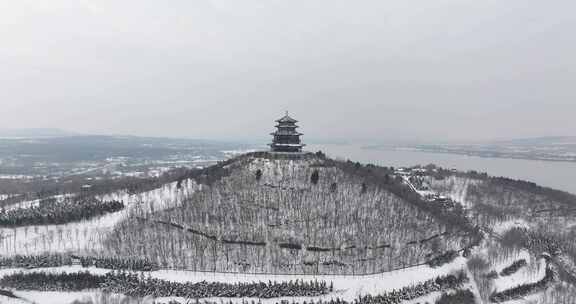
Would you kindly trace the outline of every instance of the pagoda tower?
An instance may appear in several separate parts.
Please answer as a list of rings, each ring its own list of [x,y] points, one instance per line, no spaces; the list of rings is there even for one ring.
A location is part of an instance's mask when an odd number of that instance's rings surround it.
[[[287,111],[285,116],[275,121],[278,123],[275,127],[278,129],[270,135],[274,137],[271,145],[270,143],[271,151],[274,152],[301,152],[305,145],[301,143],[300,136],[304,134],[295,131],[298,127],[296,124],[298,121],[290,117]]]

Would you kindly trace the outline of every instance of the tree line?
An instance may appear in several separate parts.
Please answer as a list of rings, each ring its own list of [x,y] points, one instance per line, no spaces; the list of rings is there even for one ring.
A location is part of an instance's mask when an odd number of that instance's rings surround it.
[[[464,272],[457,272],[459,273],[438,277],[425,282],[377,295],[371,295],[359,296],[353,300],[349,301],[338,298],[338,297],[328,300],[294,301],[286,301],[277,302],[274,304],[398,304],[417,299],[435,292],[443,292],[442,296],[434,303],[439,304],[451,304],[474,303],[475,299],[473,293],[468,290],[461,290],[462,286],[469,280]],[[243,301],[242,304],[261,304],[261,301]],[[210,304],[223,304],[210,301],[205,301],[201,302],[197,301],[197,303]],[[181,304],[177,301],[173,301],[169,304]],[[233,304],[231,301],[229,302],[224,302],[224,304]],[[451,290],[456,292],[448,294]]]
[[[54,199],[48,200],[40,201],[38,205],[25,208],[18,208],[7,210],[0,210],[0,226],[5,227],[17,227],[39,225],[49,225],[64,224],[88,219],[109,213],[113,213],[124,209],[124,203],[120,201],[101,201],[94,198],[85,199],[75,198],[67,198],[62,201],[58,201]]]
[[[28,273],[20,272],[5,276],[0,281],[0,286],[21,290],[54,291],[78,291],[100,289],[106,292],[122,294],[134,297],[183,297],[189,299],[196,299],[216,297],[225,297],[232,298],[243,297],[266,298],[289,297],[314,297],[328,294],[333,290],[332,283],[328,284],[324,281],[308,281],[298,280],[286,282],[280,282],[226,283],[214,282],[182,283],[167,281],[133,273],[119,272],[110,272],[104,275],[98,275],[87,272],[67,273],[54,273],[36,272]]]
[[[143,257],[128,257],[80,256],[65,254],[46,254],[42,255],[20,255],[0,257],[0,268],[24,268],[28,269],[35,268],[43,268],[67,266],[71,266],[76,262],[85,267],[96,267],[105,269],[118,270],[143,271],[153,271],[159,269],[159,266],[153,262]]]

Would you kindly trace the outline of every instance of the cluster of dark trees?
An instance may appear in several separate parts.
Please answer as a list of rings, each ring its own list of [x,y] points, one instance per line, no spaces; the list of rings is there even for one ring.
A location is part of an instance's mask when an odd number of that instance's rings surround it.
[[[123,257],[119,258],[113,257],[89,257],[83,256],[79,258],[82,266],[87,267],[94,266],[100,268],[118,270],[143,271],[151,271],[158,270],[159,266],[155,263],[144,257]]]
[[[563,243],[553,238],[541,233],[529,230],[525,228],[516,227],[507,231],[501,238],[502,243],[508,246],[526,248],[537,253],[546,252],[556,256],[565,250]]]
[[[92,275],[88,272],[68,273],[50,273],[38,272],[28,273],[20,272],[5,276],[0,279],[0,286],[18,290],[54,291],[79,291],[99,288],[105,281],[105,277]]]
[[[441,297],[434,304],[462,304],[475,303],[474,294],[469,290],[458,290],[453,293],[443,293]],[[301,302],[293,301],[289,301],[285,300],[280,302],[276,302],[275,304],[366,304],[363,298],[359,298],[352,301],[346,301],[339,298],[327,300],[309,301],[311,302],[305,301]],[[196,304],[233,304],[232,301],[222,303],[220,302],[218,303],[209,301],[205,301],[201,302],[197,301]],[[261,304],[261,301],[242,301],[242,304]],[[171,304],[182,304],[179,302],[174,300],[168,303]],[[396,304],[401,302],[383,302],[386,303],[392,303]]]
[[[522,298],[527,295],[546,289],[550,284],[556,280],[557,276],[555,272],[551,267],[547,267],[545,277],[541,280],[535,283],[526,284],[518,286],[517,287],[500,292],[494,292],[490,297],[490,301],[494,303],[498,303],[510,301],[510,300]]]
[[[122,294],[134,297],[182,297],[190,299],[196,299],[214,297],[249,297],[266,298],[289,297],[313,297],[327,294],[332,291],[332,283],[328,284],[323,281],[306,281],[298,280],[286,282],[233,283],[206,282],[192,283],[177,283],[130,273],[120,272],[111,272],[104,275],[95,275],[88,272],[68,273],[46,273],[42,272],[30,273],[21,272],[5,276],[0,281],[0,286],[20,290],[57,291],[79,291],[93,289],[101,289],[106,292]]]
[[[67,199],[60,201],[55,200],[41,201],[38,206],[34,206],[27,208],[20,208],[0,211],[0,226],[5,227],[17,227],[35,225],[42,225],[63,224],[80,221],[109,213],[120,211],[125,207],[122,201],[102,201],[92,198],[86,200],[75,198],[73,199]]]
[[[353,304],[398,304],[407,301],[413,300],[434,292],[440,292],[459,288],[469,280],[466,274],[461,271],[454,275],[443,276],[412,286],[404,288],[380,295],[374,296],[370,295],[362,296]]]
[[[469,304],[476,303],[475,300],[474,294],[469,290],[457,290],[456,292],[452,293],[443,293],[441,297],[436,301],[436,304]]]
[[[434,258],[427,262],[427,263],[430,267],[435,268],[440,267],[453,261],[459,256],[458,252],[453,250],[450,250],[441,255]]]
[[[518,270],[527,265],[527,261],[525,259],[521,259],[514,262],[509,266],[505,268],[500,272],[500,276],[508,276],[513,274],[517,272]]]
[[[458,274],[439,277],[414,286],[406,287],[400,290],[395,290],[391,292],[380,295],[372,296],[373,295],[360,296],[352,301],[348,301],[338,298],[334,298],[330,300],[306,301],[301,302],[293,301],[282,301],[275,304],[399,304],[405,301],[413,300],[429,294],[433,292],[446,291],[460,288],[463,284],[467,282],[468,278],[464,272],[459,272]],[[458,290],[452,294],[444,294],[435,304],[451,304],[474,303],[474,295],[468,290]],[[256,300],[251,302],[242,302],[245,304],[256,304]],[[218,304],[206,301],[204,304]],[[169,304],[181,304],[175,301]],[[224,304],[232,304],[231,302],[227,303]]]
[[[68,266],[73,265],[75,261],[80,263],[84,267],[94,266],[100,268],[119,270],[144,271],[151,271],[159,269],[158,265],[144,258],[136,257],[125,257],[119,258],[103,257],[76,256],[64,254],[47,254],[43,255],[17,255],[9,257],[0,257],[0,267],[5,268],[42,268]]]
[[[492,280],[498,278],[499,275],[497,271],[495,270],[491,270],[493,271],[488,272],[485,276],[487,279]]]
[[[312,174],[311,173],[310,181],[312,184],[317,185],[319,181],[319,172],[318,170],[314,170]]]
[[[119,273],[115,274],[111,273],[105,276],[105,282],[102,286],[106,292],[119,293],[135,297],[142,297],[146,296],[159,297],[182,297],[192,299],[215,297],[247,297],[266,298],[289,297],[318,296],[328,294],[332,289],[332,283],[313,281],[308,282],[299,280],[284,282],[235,283],[235,284],[214,282],[184,283],[178,283],[152,278],[144,278],[135,274]]]
[[[67,266],[72,264],[72,260],[70,256],[66,255],[56,254],[48,254],[44,255],[34,256],[30,255],[26,255],[4,256],[0,257],[0,267],[5,268],[41,268],[54,267]]]
[[[193,303],[188,299],[196,299],[196,303],[211,304],[232,304],[232,301],[224,302],[202,301],[198,299],[213,297],[244,297],[263,298],[314,296],[325,294],[333,291],[332,284],[328,288],[324,282],[310,282],[298,281],[279,283],[238,283],[234,284],[201,282],[192,284],[178,284],[172,283],[166,286],[156,280],[132,274],[112,273],[102,276],[91,275],[86,273],[64,274],[19,274],[9,276],[5,283],[0,280],[0,285],[17,289],[21,286],[27,286],[29,290],[37,290],[36,282],[41,282],[42,290],[59,291],[93,289],[100,288],[112,293],[133,294],[137,299],[146,295],[154,297],[171,296],[177,296],[187,298],[186,303]],[[275,304],[398,304],[425,296],[433,292],[443,292],[442,296],[437,300],[435,304],[450,304],[475,303],[474,295],[468,290],[461,290],[462,285],[469,281],[464,271],[457,274],[439,277],[416,285],[374,296],[360,296],[352,301],[347,301],[336,297],[329,300],[305,301],[301,302],[283,300]],[[192,293],[181,290],[184,285],[194,286],[197,290]],[[260,304],[261,300],[252,300],[250,301],[242,301],[243,304]],[[173,300],[169,304],[181,304],[180,302]],[[153,285],[147,285],[146,281],[155,283]],[[272,294],[266,291],[274,290]],[[74,280],[83,280],[80,283]],[[111,284],[114,288],[108,288]]]

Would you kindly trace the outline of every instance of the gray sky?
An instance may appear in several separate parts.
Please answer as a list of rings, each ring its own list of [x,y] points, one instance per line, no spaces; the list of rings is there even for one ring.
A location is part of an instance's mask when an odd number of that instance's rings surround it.
[[[234,138],[266,138],[277,118],[288,108],[301,123],[302,131],[312,138],[397,139],[482,139],[555,135],[576,135],[576,3],[572,0],[402,0],[394,1],[288,0],[153,0],[16,0],[0,2],[0,128],[24,128],[55,127],[80,132],[225,139]]]

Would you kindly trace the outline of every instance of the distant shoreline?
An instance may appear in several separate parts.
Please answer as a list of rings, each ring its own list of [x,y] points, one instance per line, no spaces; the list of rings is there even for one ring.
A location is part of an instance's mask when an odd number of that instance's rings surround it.
[[[386,147],[364,146],[363,149],[372,150],[382,150],[405,151],[428,153],[458,155],[474,157],[487,158],[511,159],[522,160],[536,161],[551,162],[557,162],[576,163],[576,157],[564,159],[560,157],[556,158],[547,158],[535,156],[527,156],[510,154],[503,152],[489,152],[469,151],[465,150],[459,151],[450,151],[435,149],[430,149],[414,147],[402,147],[394,146]]]

